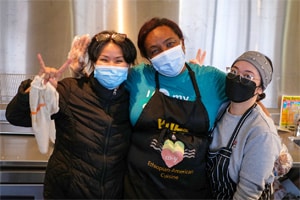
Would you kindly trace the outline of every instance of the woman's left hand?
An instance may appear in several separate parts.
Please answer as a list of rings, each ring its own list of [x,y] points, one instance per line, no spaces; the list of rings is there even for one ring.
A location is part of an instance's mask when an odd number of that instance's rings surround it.
[[[196,56],[196,58],[189,61],[190,62],[194,64],[197,64],[201,66],[204,64],[204,61],[206,57],[206,51],[202,51],[202,49],[198,49]]]
[[[90,45],[91,40],[90,36],[87,34],[80,36],[75,36],[72,42],[71,48],[68,54],[68,58],[71,59],[72,59],[72,61],[70,65],[70,69],[72,70],[75,75],[85,75],[85,70],[84,72],[85,64],[85,58],[88,47],[89,43]]]

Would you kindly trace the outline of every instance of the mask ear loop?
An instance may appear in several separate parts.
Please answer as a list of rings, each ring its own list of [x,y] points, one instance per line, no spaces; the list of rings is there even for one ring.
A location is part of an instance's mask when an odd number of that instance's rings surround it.
[[[184,42],[184,41],[183,37],[182,39],[179,40],[181,40],[180,43],[182,47],[184,54],[186,54],[185,50],[186,50]]]
[[[256,102],[263,100],[266,96],[266,95],[263,91],[263,89],[261,94],[256,93],[256,94],[253,95],[256,95],[257,94],[257,97]],[[262,85],[258,85],[260,86],[256,86],[256,88],[261,88],[262,90]]]
[[[262,92],[263,93],[259,94],[257,93],[258,96],[257,97],[256,102],[258,102],[262,100],[266,97],[266,93],[265,95],[263,88],[263,85],[262,80],[259,86],[256,86],[256,88],[261,88]]]

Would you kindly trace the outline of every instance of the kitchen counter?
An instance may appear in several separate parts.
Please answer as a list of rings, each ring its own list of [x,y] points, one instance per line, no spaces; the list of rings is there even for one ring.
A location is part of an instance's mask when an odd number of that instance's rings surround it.
[[[7,134],[4,130],[4,124],[0,124],[0,130],[2,130],[2,133],[6,133],[6,134],[0,134],[0,155],[1,153],[0,162],[2,167],[12,162],[17,163],[21,165],[25,164],[24,162],[35,165],[41,165],[46,166],[48,160],[52,152],[52,146],[47,154],[42,154],[39,152],[36,140],[33,134],[29,134],[28,129],[21,134]],[[295,138],[292,132],[284,131],[279,130],[278,133],[281,138],[283,142],[287,147],[293,159],[293,167],[300,167],[300,147],[291,140]],[[300,137],[297,138],[300,139]]]
[[[37,145],[36,140],[33,134],[29,135],[23,133],[22,135],[6,134],[0,134],[0,145],[1,143],[0,149],[1,159],[0,157],[1,166],[7,165],[11,162],[22,164],[26,161],[27,163],[45,166],[52,152],[52,146],[47,154],[41,154],[38,149]],[[287,147],[293,159],[293,167],[300,167],[300,147],[291,140],[295,138],[292,132],[282,131],[278,131],[279,136],[281,137],[283,142]],[[3,128],[3,123],[2,126]]]
[[[296,138],[294,135],[294,133],[286,131],[280,131],[279,129],[278,133],[279,135],[282,139],[283,143],[287,146],[288,150],[291,155],[293,159],[293,167],[298,168],[300,168],[300,146],[293,142],[293,139]],[[298,138],[296,139],[300,139],[300,137],[296,137]]]
[[[46,154],[41,154],[38,148],[37,142],[31,128],[19,127],[11,125],[5,121],[0,121],[0,184],[9,183],[43,183],[44,176],[46,167],[50,156],[53,150],[52,145],[49,149],[49,152]]]
[[[47,154],[41,154],[39,151],[36,140],[34,135],[18,135],[14,134],[12,135],[4,134],[0,134],[0,154],[1,152],[0,166],[1,168],[6,167],[30,167],[28,166],[37,167],[46,167],[49,158],[52,152],[51,148]]]
[[[0,134],[0,199],[43,199],[43,185],[45,174],[46,167],[50,156],[52,152],[52,147],[47,154],[42,154],[39,152],[36,140],[33,134],[29,134],[26,129],[26,134],[22,135],[15,132],[11,133],[10,129]],[[3,126],[1,130],[3,131]]]

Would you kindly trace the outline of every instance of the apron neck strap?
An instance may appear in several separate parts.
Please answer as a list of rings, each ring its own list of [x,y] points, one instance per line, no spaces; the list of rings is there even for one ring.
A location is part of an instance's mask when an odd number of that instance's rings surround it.
[[[236,138],[240,129],[247,118],[251,113],[253,110],[257,105],[255,102],[243,115],[239,121],[233,132],[231,137],[228,143],[227,147],[231,149]]]

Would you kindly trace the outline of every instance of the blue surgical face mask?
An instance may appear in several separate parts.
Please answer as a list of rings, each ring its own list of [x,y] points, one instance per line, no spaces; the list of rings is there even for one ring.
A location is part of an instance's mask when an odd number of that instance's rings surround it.
[[[161,74],[170,77],[174,77],[178,75],[182,70],[184,66],[185,62],[185,55],[182,49],[182,45],[181,44],[177,46],[163,52],[149,60],[152,62],[154,68]]]
[[[110,90],[115,89],[127,79],[128,71],[128,67],[110,66],[108,66],[96,65],[94,71],[94,76],[98,81],[101,85]]]

